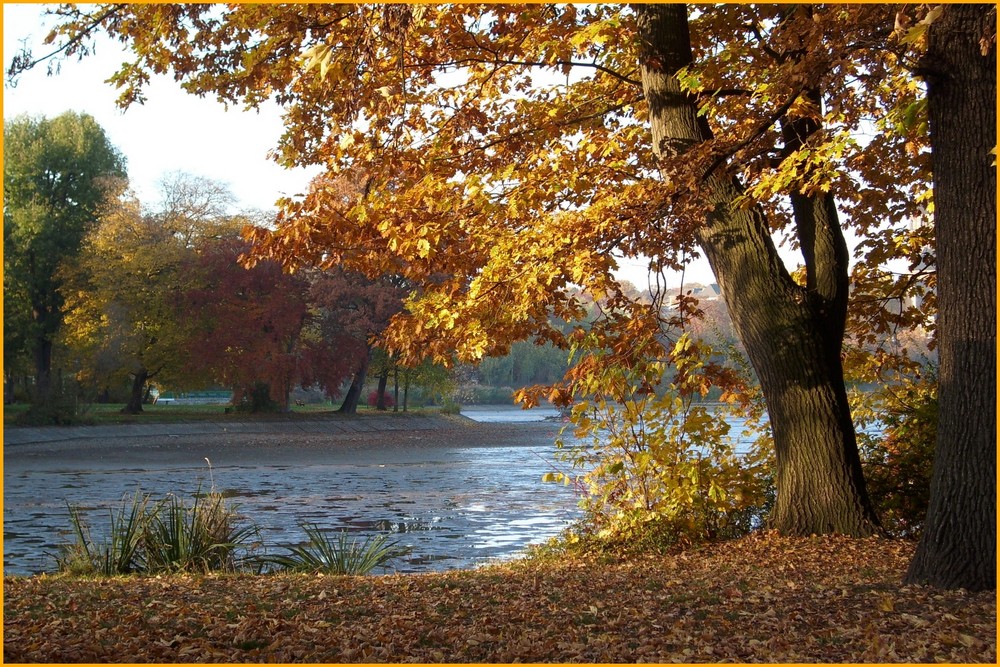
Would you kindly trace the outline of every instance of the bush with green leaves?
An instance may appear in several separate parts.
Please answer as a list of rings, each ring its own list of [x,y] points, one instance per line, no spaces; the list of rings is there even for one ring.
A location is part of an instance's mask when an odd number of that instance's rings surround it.
[[[922,529],[929,503],[931,475],[936,443],[937,427],[937,382],[932,369],[920,375],[902,378],[865,397],[867,403],[854,411],[864,427],[877,419],[883,428],[859,432],[859,447],[868,490],[885,529],[894,536],[917,538]]]
[[[20,426],[77,425],[90,423],[92,421],[88,415],[89,406],[79,399],[80,390],[78,382],[56,378],[53,382],[47,394],[42,395],[35,391],[31,397],[31,402],[27,410],[17,416],[16,423]]]

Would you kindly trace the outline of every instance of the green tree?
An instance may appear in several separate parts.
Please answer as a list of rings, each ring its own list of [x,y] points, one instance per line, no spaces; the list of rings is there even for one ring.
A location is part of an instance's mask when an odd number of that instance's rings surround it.
[[[126,175],[124,158],[109,142],[102,128],[88,115],[69,112],[52,119],[21,116],[5,123],[4,138],[4,286],[5,334],[12,333],[6,325],[7,318],[20,329],[10,337],[32,357],[36,384],[36,401],[44,403],[50,399],[53,341],[64,317],[59,266],[77,254],[87,229],[94,223],[101,204],[123,188]],[[13,356],[24,351],[5,344],[5,365],[14,361]]]
[[[195,320],[184,295],[200,286],[194,265],[201,243],[223,233],[235,234],[245,221],[228,216],[227,208],[233,198],[222,185],[184,174],[174,174],[162,180],[162,211],[149,212],[133,197],[108,204],[84,239],[79,255],[66,263],[60,273],[66,313],[62,337],[81,362],[80,379],[105,386],[127,375],[131,387],[124,413],[140,414],[147,383],[154,379],[168,384],[181,382],[180,372],[200,365],[184,361],[194,352]]]

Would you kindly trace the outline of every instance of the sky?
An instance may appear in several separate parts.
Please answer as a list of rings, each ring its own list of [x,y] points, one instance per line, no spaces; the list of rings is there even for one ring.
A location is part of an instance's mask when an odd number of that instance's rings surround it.
[[[67,111],[85,112],[96,119],[116,147],[126,156],[130,185],[144,204],[155,206],[159,197],[159,181],[172,172],[181,171],[227,184],[243,209],[273,210],[276,199],[304,192],[311,177],[319,172],[319,168],[287,170],[268,159],[268,152],[275,147],[283,130],[280,107],[271,103],[262,106],[259,112],[226,107],[212,98],[200,98],[186,93],[169,76],[153,75],[146,91],[147,101],[122,112],[116,105],[117,90],[106,82],[124,59],[122,46],[106,37],[96,42],[96,53],[80,61],[73,59],[62,61],[59,73],[48,75],[46,62],[21,75],[15,87],[4,84],[3,111],[5,121],[23,113],[53,117]],[[43,18],[44,4],[3,3],[3,65],[5,70],[24,39],[28,41],[36,58],[50,51],[42,42],[52,24],[51,19]],[[645,259],[620,260],[619,275],[643,289],[648,285]],[[705,259],[693,261],[684,274],[685,282],[711,283],[714,279]],[[680,273],[668,277],[669,288],[681,284]]]
[[[5,120],[25,112],[52,117],[69,110],[91,114],[105,130],[111,142],[126,156],[131,185],[144,203],[154,203],[158,197],[158,183],[164,175],[178,170],[226,183],[244,208],[271,210],[279,197],[304,192],[310,178],[320,170],[286,170],[267,158],[268,151],[275,146],[283,130],[280,109],[272,103],[258,112],[226,107],[215,100],[187,94],[168,76],[152,76],[146,103],[123,112],[116,105],[117,90],[106,82],[123,60],[123,50],[118,43],[105,38],[97,43],[97,53],[82,60],[63,60],[59,74],[48,76],[46,63],[22,75],[15,88],[4,84],[3,111]],[[44,5],[3,3],[3,62],[5,70],[23,40],[29,38],[35,58],[50,51],[41,42],[52,22],[40,18]]]

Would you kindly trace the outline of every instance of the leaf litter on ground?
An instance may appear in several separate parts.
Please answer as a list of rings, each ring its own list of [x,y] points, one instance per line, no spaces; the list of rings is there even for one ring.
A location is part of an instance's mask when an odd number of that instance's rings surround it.
[[[472,570],[425,574],[336,577],[304,574],[131,577],[96,579],[43,576],[4,579],[4,662],[632,662],[878,662],[996,663],[996,598],[993,592],[948,591],[901,583],[914,544],[877,538],[859,540],[837,537],[789,538],[759,533],[737,541],[714,544],[662,556],[572,557],[515,561]]]

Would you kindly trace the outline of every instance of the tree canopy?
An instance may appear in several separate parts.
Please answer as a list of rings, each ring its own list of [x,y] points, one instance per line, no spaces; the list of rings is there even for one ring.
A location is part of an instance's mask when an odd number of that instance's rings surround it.
[[[680,81],[718,132],[674,168],[667,189],[657,172],[639,70],[636,13],[624,6],[319,6],[103,5],[85,8],[61,7],[58,34],[70,55],[86,48],[85,34],[96,24],[129,43],[136,58],[113,77],[124,105],[140,100],[150,71],[173,71],[187,91],[251,106],[271,97],[286,106],[286,130],[275,156],[286,165],[323,164],[331,170],[302,201],[288,201],[277,233],[257,232],[258,253],[292,263],[341,264],[376,276],[396,271],[420,287],[403,315],[395,320],[388,337],[397,348],[473,360],[504,351],[511,341],[535,335],[565,345],[563,334],[549,327],[550,316],[572,319],[583,314],[571,284],[601,296],[620,290],[611,273],[618,257],[647,257],[652,269],[680,267],[695,249],[694,233],[706,204],[687,194],[702,172],[729,162],[751,186],[741,202],[757,201],[769,210],[768,224],[798,242],[785,195],[794,182],[803,192],[834,192],[846,226],[863,237],[857,287],[906,288],[878,267],[889,257],[926,258],[926,243],[913,242],[910,228],[930,202],[923,105],[918,81],[907,71],[908,46],[891,41],[895,10],[887,6],[822,6],[809,17],[776,7],[697,8],[690,14],[694,61]],[[798,148],[783,143],[778,121],[789,111],[814,117],[823,129]],[[339,178],[356,181],[365,196],[345,198]],[[823,93],[821,107],[802,94],[806,81]]]
[[[53,339],[62,322],[63,304],[58,270],[60,263],[78,253],[84,235],[94,221],[100,206],[111,196],[122,190],[126,178],[124,157],[110,143],[101,127],[88,115],[68,112],[52,119],[21,116],[4,123],[4,274],[5,368],[16,364],[16,356],[26,354],[33,357],[39,399],[44,398],[48,391]]]
[[[285,106],[286,131],[274,153],[282,165],[324,165],[303,198],[282,200],[277,227],[245,230],[254,247],[247,262],[276,260],[290,270],[331,267],[404,281],[410,293],[382,336],[387,347],[405,360],[475,361],[507,352],[514,342],[530,338],[573,351],[575,363],[559,386],[521,393],[529,405],[545,392],[556,403],[593,400],[640,406],[671,366],[681,379],[671,385],[684,399],[711,382],[722,383],[732,401],[750,401],[732,368],[708,362],[684,331],[695,304],[684,298],[672,314],[665,310],[662,273],[703,252],[713,267],[736,331],[753,365],[769,412],[776,456],[778,494],[772,520],[784,532],[869,534],[881,530],[867,498],[844,380],[844,336],[851,336],[869,369],[906,368],[871,346],[873,335],[904,326],[934,327],[934,247],[928,107],[916,67],[941,8],[877,5],[629,6],[615,5],[124,5],[61,6],[52,39],[67,56],[87,52],[87,35],[101,29],[128,44],[134,57],[113,76],[124,106],[141,100],[150,72],[170,72],[187,91],[253,107],[270,98]],[[652,298],[636,299],[613,275],[619,258],[648,258],[653,286]],[[784,266],[775,237],[802,253],[799,269]],[[926,297],[921,308],[888,308],[914,295]],[[858,238],[850,270],[849,234]],[[892,260],[909,266],[903,271],[886,268]]]

